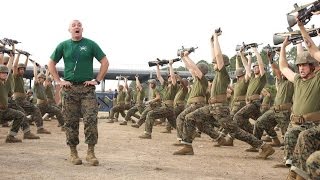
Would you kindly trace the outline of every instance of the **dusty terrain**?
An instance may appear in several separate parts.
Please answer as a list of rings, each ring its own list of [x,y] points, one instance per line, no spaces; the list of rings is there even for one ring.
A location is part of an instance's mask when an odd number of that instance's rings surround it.
[[[213,144],[208,136],[203,134],[201,138],[197,138],[194,143],[195,156],[173,156],[172,153],[179,148],[170,145],[176,141],[176,132],[174,129],[172,134],[166,134],[158,133],[165,128],[162,126],[155,126],[153,136],[151,140],[140,139],[137,137],[143,133],[144,125],[138,129],[130,127],[131,122],[126,126],[120,126],[118,123],[108,124],[105,119],[99,119],[99,141],[96,147],[96,155],[100,162],[100,166],[94,167],[90,166],[84,161],[87,147],[84,143],[83,125],[80,126],[80,135],[81,141],[78,147],[79,155],[83,160],[84,164],[76,166],[68,162],[69,149],[65,143],[65,135],[57,126],[57,121],[46,121],[44,126],[52,131],[52,135],[40,135],[41,140],[25,140],[21,143],[17,144],[7,144],[3,142],[8,128],[0,128],[0,179],[114,179],[202,179],[232,179],[257,180],[261,179],[270,180],[275,180],[284,179],[289,169],[275,169],[271,166],[280,162],[283,154],[283,152],[278,148],[273,156],[267,160],[256,159],[257,153],[250,153],[243,151],[249,146],[241,141],[235,140],[235,147],[213,147]],[[35,132],[35,127],[31,126],[33,132]],[[17,137],[22,137],[21,131]]]

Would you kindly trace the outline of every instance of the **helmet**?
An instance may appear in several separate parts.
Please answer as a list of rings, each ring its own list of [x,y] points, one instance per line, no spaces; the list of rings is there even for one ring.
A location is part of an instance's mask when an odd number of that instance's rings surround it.
[[[309,64],[315,65],[319,63],[311,56],[309,52],[305,51],[303,52],[302,53],[298,55],[296,60],[295,65],[304,64],[308,63]]]
[[[156,84],[156,80],[154,79],[150,79],[149,78],[148,83],[152,84]]]
[[[227,55],[223,54],[222,54],[225,67],[226,66],[230,65],[229,57]],[[215,57],[212,62],[214,65],[216,62]]]
[[[204,75],[208,73],[208,68],[207,64],[203,63],[198,63],[197,66],[199,69],[203,74]]]
[[[254,62],[252,65],[252,67],[259,66],[258,62]]]
[[[48,81],[52,81],[52,78],[50,77],[47,78]]]
[[[18,68],[24,68],[25,69],[26,68],[24,63],[19,63],[17,67]]]
[[[8,73],[9,71],[10,70],[6,67],[8,66],[2,65],[0,65],[0,72],[3,73]]]
[[[237,69],[236,68],[236,73],[235,71],[236,77],[240,77],[244,75],[245,75],[245,69],[241,67]]]
[[[41,78],[46,79],[46,78],[45,74],[41,73],[40,72],[37,76],[37,78]]]

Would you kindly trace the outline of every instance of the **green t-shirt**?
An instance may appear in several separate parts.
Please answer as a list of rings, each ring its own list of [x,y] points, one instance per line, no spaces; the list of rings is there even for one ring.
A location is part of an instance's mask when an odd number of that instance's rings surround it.
[[[170,84],[167,82],[166,81],[163,85],[163,90],[164,88],[162,99],[163,101],[170,100],[174,100],[175,96],[177,92],[177,85]]]
[[[96,58],[99,62],[105,55],[101,49],[95,42],[87,38],[83,38],[79,41],[74,41],[70,39],[62,42],[57,47],[52,54],[50,58],[58,63],[62,57],[63,58],[65,67],[64,68],[64,79],[68,81],[77,82],[81,82],[91,80],[93,79],[93,58]]]
[[[45,87],[45,92],[48,99],[53,100],[54,100],[54,88],[52,84],[50,84]]]
[[[201,76],[203,77],[200,79],[197,77],[194,78],[194,82],[192,86],[191,90],[189,94],[189,98],[187,99],[190,99],[194,97],[206,97],[206,94],[208,85],[208,81],[205,76]]]
[[[180,86],[177,93],[176,94],[174,100],[175,104],[177,102],[185,101],[186,97],[188,93],[188,88],[186,87],[182,87]]]
[[[119,91],[119,92],[117,96],[117,104],[122,103],[126,102],[125,101],[126,93],[123,91]]]
[[[6,84],[6,87],[8,92],[8,96],[12,96],[13,92],[14,86],[13,74],[11,72],[8,76]]]
[[[317,112],[320,111],[320,102],[318,98],[318,97],[320,93],[320,73],[316,73],[314,77],[310,79],[303,81],[300,75],[296,74],[294,80],[294,85],[293,106],[292,113],[296,115],[302,115],[313,112]]]
[[[292,103],[292,99],[294,90],[294,86],[293,83],[288,80],[278,79],[277,80],[277,93],[276,93],[274,105],[279,105],[283,104]]]
[[[24,81],[22,76],[20,75],[13,75],[14,79],[14,92],[23,93],[25,93],[24,86]]]
[[[145,91],[142,87],[142,89],[137,91],[136,94],[136,103],[141,104],[143,101],[145,97]]]
[[[227,89],[229,84],[230,84],[230,78],[225,66],[220,70],[216,69],[215,72],[215,76],[213,80],[211,90],[210,97],[216,97],[217,95],[221,95],[226,94]]]
[[[126,91],[125,102],[126,104],[130,104],[131,103],[132,95],[132,91]]]
[[[35,82],[34,84],[34,88],[35,94],[37,99],[46,100],[47,100],[47,97],[45,92],[45,88],[43,84]]]
[[[263,96],[262,104],[265,105],[270,105],[271,100],[271,96]]]
[[[239,80],[235,83],[234,90],[234,98],[241,96],[245,96],[247,92],[248,84],[249,86],[249,81],[246,81],[245,78],[241,78],[243,79]]]
[[[246,95],[247,98],[253,95],[259,95],[264,87],[267,81],[266,74],[265,74],[262,76],[255,77],[255,76],[253,73],[250,79]]]
[[[6,82],[0,82],[0,105],[5,106],[9,105],[8,104],[8,91],[7,89],[8,81]]]

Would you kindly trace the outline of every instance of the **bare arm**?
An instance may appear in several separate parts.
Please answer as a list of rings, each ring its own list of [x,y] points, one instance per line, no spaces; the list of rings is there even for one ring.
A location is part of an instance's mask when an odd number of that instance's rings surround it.
[[[162,86],[164,84],[164,80],[162,76],[161,76],[159,64],[157,64],[156,72],[157,78],[159,81]]]
[[[38,67],[34,62],[33,65],[34,71],[33,69],[34,73],[33,71],[34,75],[34,82],[37,83],[38,83],[38,77],[37,79],[38,71]]]
[[[245,57],[243,52],[241,50],[240,54],[243,66],[244,66],[246,72],[245,76],[245,80],[247,81],[249,80],[251,76],[251,62],[250,64],[250,65],[249,65],[246,57]]]
[[[281,77],[281,72],[277,65],[272,59],[273,57],[272,58],[272,53],[267,53],[267,57],[272,69],[273,73],[276,77],[278,79],[282,78]]]
[[[140,91],[142,90],[142,86],[139,80],[139,78],[137,74],[135,77],[136,81],[136,85]]]
[[[252,49],[254,52],[257,58],[258,65],[259,65],[260,74],[262,77],[265,73],[265,69],[263,68],[265,68],[264,63],[263,64],[262,58],[256,47],[253,47]]]
[[[307,48],[311,56],[315,58],[318,61],[320,61],[320,50],[318,48],[315,44],[311,37],[309,35],[304,26],[302,22],[297,21],[298,27],[300,28],[301,34],[303,38]]]
[[[297,56],[303,53],[304,50],[302,44],[303,43],[299,43],[296,45],[297,49]]]
[[[214,33],[214,53],[218,69],[219,70],[221,70],[224,66],[224,62],[223,57],[220,46],[219,42],[218,37],[220,34],[221,33]]]
[[[295,74],[289,67],[286,57],[286,46],[288,46],[290,44],[288,40],[288,36],[283,43],[281,47],[280,53],[279,64],[280,70],[285,77],[290,81],[293,82],[294,80]]]
[[[18,74],[18,65],[21,53],[20,55],[20,52],[18,52],[18,54],[15,59],[14,61],[13,70],[13,74],[16,75]]]
[[[103,80],[104,80],[104,78],[108,70],[109,66],[109,62],[106,56],[100,60],[100,64],[101,64],[99,72],[96,78],[96,80],[100,81]]]
[[[50,73],[53,77],[54,81],[58,84],[62,83],[61,82],[60,77],[57,71],[56,66],[56,62],[51,59],[50,61],[49,59],[48,65],[48,69]]]
[[[236,59],[236,69],[239,69],[240,67],[239,60],[240,62],[240,58],[237,54]]]
[[[195,76],[199,78],[200,80],[203,76],[203,74],[194,62],[189,58],[188,53],[187,51],[183,52],[185,53],[185,56],[184,56],[190,67],[188,67],[192,70],[190,72],[195,78]]]
[[[124,77],[124,85],[125,91],[128,91],[129,87],[128,88],[127,77]]]
[[[169,63],[169,71],[173,86],[174,85],[176,85],[177,80],[172,66],[173,62],[173,60],[170,60]]]

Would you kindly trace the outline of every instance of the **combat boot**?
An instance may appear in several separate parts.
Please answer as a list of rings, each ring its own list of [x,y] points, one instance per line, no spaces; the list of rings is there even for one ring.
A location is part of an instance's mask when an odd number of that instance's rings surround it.
[[[140,135],[139,138],[144,139],[151,139],[151,135],[149,134],[142,134],[144,135]]]
[[[14,137],[15,136],[10,135],[9,134],[6,138],[5,142],[8,143],[20,143],[23,141],[19,139]]]
[[[261,147],[262,150],[259,154],[260,157],[264,159],[265,159],[269,156],[273,154],[275,151],[272,147],[271,145],[267,144],[263,144]]]
[[[82,160],[78,157],[78,153],[76,147],[77,146],[70,146],[71,153],[70,155],[70,159],[69,159],[72,164],[75,165],[80,165],[82,164]]]
[[[39,138],[41,137],[37,136],[29,131],[25,133],[24,132],[23,139],[41,139]]]
[[[192,145],[184,145],[184,147],[183,148],[179,150],[174,152],[173,155],[194,155],[194,153]]]
[[[51,134],[51,132],[43,128],[41,128],[37,130],[37,134]]]
[[[112,119],[110,119],[105,122],[109,123],[114,123],[114,120]]]
[[[297,175],[295,180],[307,180],[298,174]]]
[[[280,147],[281,146],[280,139],[279,141],[278,137],[274,138],[272,138],[272,143],[269,144],[273,147]]]
[[[119,123],[119,125],[127,125],[127,121],[122,121],[124,122]]]
[[[232,138],[228,136],[225,138],[221,136],[217,141],[217,144],[213,145],[216,147],[225,146],[233,146],[233,138]]]
[[[251,147],[245,150],[247,152],[258,152],[260,151],[256,148],[251,146]]]
[[[131,127],[137,128],[141,127],[137,124],[132,124]]]
[[[89,164],[93,166],[97,166],[99,165],[99,161],[98,160],[95,156],[94,151],[94,145],[88,145],[88,149],[86,159],[87,162],[89,162]]]
[[[269,135],[265,135],[267,136],[264,136],[260,139],[263,141],[268,142],[272,142],[272,140]]]
[[[295,172],[290,170],[288,176],[287,174],[286,180],[296,180],[297,174]]]
[[[172,144],[174,146],[184,146],[184,143],[183,145],[179,139],[177,142]]]

